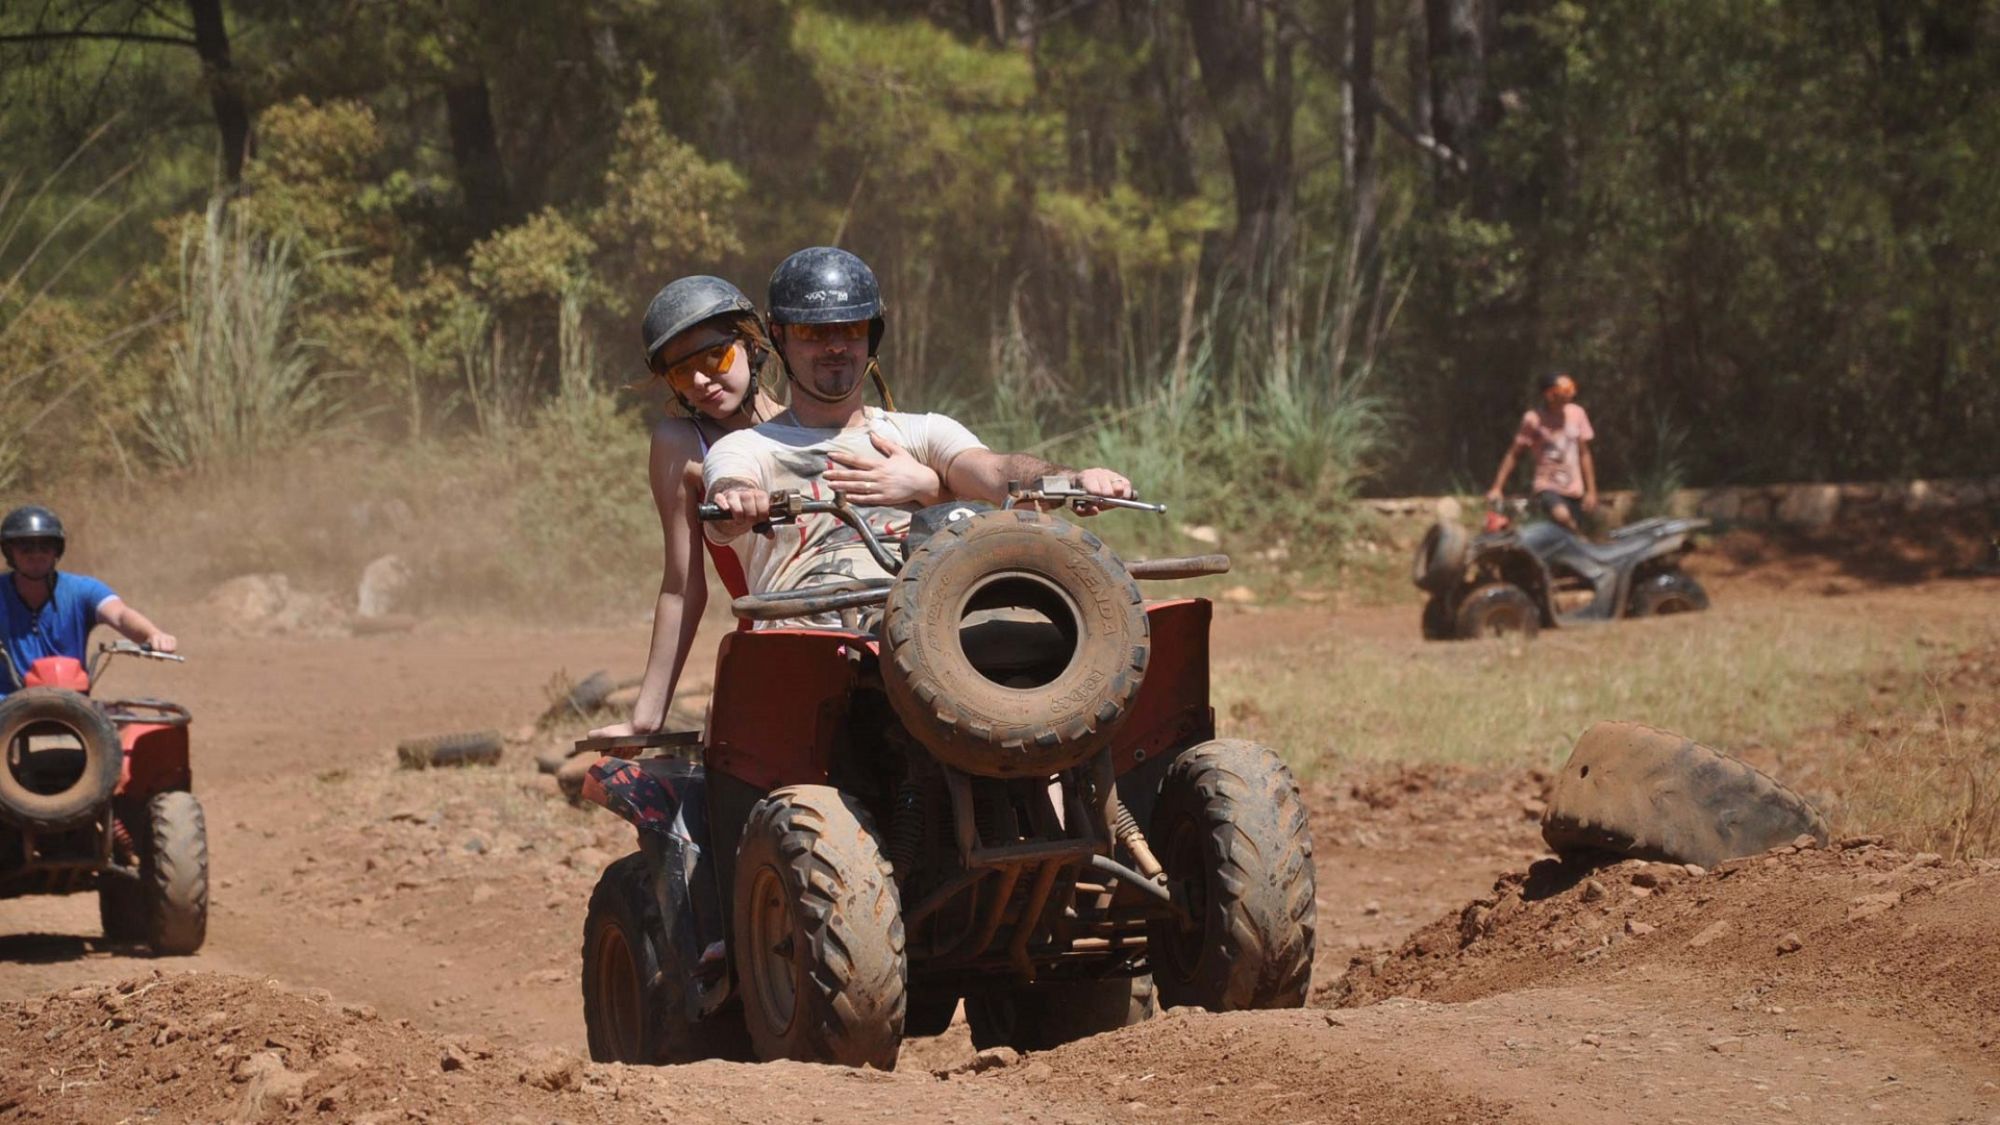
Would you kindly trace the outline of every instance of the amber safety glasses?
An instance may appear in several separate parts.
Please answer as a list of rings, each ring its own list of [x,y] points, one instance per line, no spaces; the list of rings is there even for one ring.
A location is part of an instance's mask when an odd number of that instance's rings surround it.
[[[867,337],[870,325],[866,320],[852,322],[800,324],[788,324],[783,327],[789,338],[812,343],[845,342],[859,342]]]
[[[726,369],[734,362],[736,349],[741,345],[739,340],[727,339],[682,358],[660,370],[660,374],[676,392],[685,394],[691,389],[698,375],[714,376]]]

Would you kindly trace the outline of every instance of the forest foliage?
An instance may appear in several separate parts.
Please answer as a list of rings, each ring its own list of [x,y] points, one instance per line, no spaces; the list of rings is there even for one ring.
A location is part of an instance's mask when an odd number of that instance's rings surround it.
[[[2000,409],[2000,4],[1990,0],[1092,0],[436,0],[410,4],[285,0],[45,0],[0,9],[0,483],[32,488],[74,473],[196,471],[301,440],[506,443],[610,474],[636,468],[640,364],[635,318],[657,286],[686,272],[720,272],[759,298],[770,267],[800,245],[838,242],[876,266],[891,310],[883,364],[903,404],[959,412],[992,442],[1111,462],[1205,517],[1309,534],[1357,490],[1418,491],[1484,481],[1541,370],[1573,371],[1596,420],[1606,487],[1952,475],[1994,470]]]

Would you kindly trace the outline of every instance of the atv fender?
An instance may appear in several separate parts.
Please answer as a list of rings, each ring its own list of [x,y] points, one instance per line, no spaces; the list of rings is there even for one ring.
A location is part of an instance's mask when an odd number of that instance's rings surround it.
[[[583,797],[612,811],[634,824],[652,879],[653,890],[665,925],[673,929],[677,949],[721,952],[727,934],[715,864],[710,858],[706,777],[701,764],[673,756],[635,761],[606,757],[589,766],[583,788]],[[691,1021],[713,1013],[728,996],[729,973],[707,974],[689,965],[699,979],[681,992],[689,1002]],[[699,983],[714,976],[711,986]]]

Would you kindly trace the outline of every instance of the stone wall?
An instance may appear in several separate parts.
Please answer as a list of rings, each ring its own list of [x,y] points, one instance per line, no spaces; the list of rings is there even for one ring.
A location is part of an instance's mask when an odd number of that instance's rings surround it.
[[[1837,519],[1897,516],[1918,512],[2000,507],[2000,476],[1884,483],[1805,483],[1681,490],[1673,495],[1671,507],[1676,514],[1703,516],[1727,524],[1771,524],[1809,528],[1826,526]],[[1429,517],[1444,508],[1478,509],[1478,497],[1413,497],[1366,500],[1362,503],[1385,517]],[[1613,523],[1625,523],[1636,502],[1636,494],[1628,490],[1600,493],[1601,506]]]

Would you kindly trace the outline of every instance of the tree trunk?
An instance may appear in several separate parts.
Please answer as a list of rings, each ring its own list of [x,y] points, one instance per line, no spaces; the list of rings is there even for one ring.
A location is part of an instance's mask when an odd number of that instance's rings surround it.
[[[1235,196],[1236,226],[1229,253],[1231,266],[1253,276],[1265,275],[1265,267],[1287,246],[1291,233],[1293,187],[1291,142],[1295,105],[1292,85],[1290,37],[1280,33],[1267,53],[1262,5],[1255,0],[1186,0],[1187,18],[1210,107],[1223,133]]]
[[[460,74],[448,83],[444,91],[453,157],[472,240],[481,239],[512,219],[512,201],[498,144],[488,85],[483,72],[475,70]]]
[[[1440,141],[1461,154],[1476,154],[1491,114],[1488,109],[1488,66],[1494,19],[1491,0],[1426,0],[1427,62],[1431,96],[1431,133]]]
[[[1362,293],[1371,291],[1374,272],[1378,191],[1376,160],[1375,65],[1376,31],[1375,0],[1352,0],[1349,12],[1344,156],[1350,194],[1354,241],[1359,265],[1357,276]]]
[[[250,118],[239,75],[233,66],[227,29],[220,0],[189,0],[188,5],[194,31],[195,48],[202,62],[204,84],[208,92],[220,139],[218,176],[225,192],[233,190],[240,182],[250,133]]]

